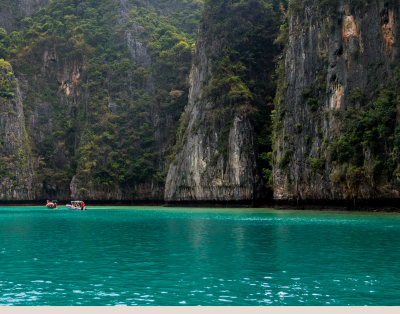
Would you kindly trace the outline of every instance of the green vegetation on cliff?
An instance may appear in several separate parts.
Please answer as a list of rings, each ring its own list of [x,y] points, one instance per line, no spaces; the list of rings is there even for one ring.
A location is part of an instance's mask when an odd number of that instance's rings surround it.
[[[18,84],[17,82],[11,79],[13,77],[13,73],[11,71],[11,67],[10,63],[7,62],[2,59],[0,59],[0,98],[7,99],[13,99],[15,96],[15,90]]]
[[[156,199],[162,197],[169,164],[184,146],[189,130],[194,133],[204,127],[206,141],[213,147],[206,167],[228,166],[229,138],[235,118],[243,118],[255,130],[257,145],[241,142],[239,155],[258,155],[257,170],[250,175],[261,174],[267,187],[274,186],[273,178],[280,179],[280,195],[297,195],[315,190],[323,183],[325,196],[335,189],[335,197],[355,197],[388,191],[400,185],[399,172],[400,129],[399,124],[400,70],[398,61],[399,1],[323,0],[62,0],[54,0],[37,12],[30,7],[35,1],[20,2],[0,0],[0,20],[8,32],[0,27],[0,100],[2,119],[0,145],[0,177],[15,187],[21,184],[16,173],[28,166],[33,168],[35,197],[69,196],[70,186],[82,197],[132,199],[145,198],[157,190]],[[203,82],[197,82],[202,94],[205,113],[196,125],[190,125],[191,116],[184,113],[189,94],[189,75],[191,67],[201,64],[196,43],[198,31],[210,69]],[[4,130],[18,120],[22,123],[11,135]],[[366,17],[376,15],[378,22],[366,23]],[[17,135],[21,145],[11,145]]]
[[[398,108],[400,95],[400,68],[396,68],[393,82],[387,83],[382,91],[379,87],[376,92],[378,100],[366,103],[366,98],[360,89],[355,89],[352,94],[352,101],[361,105],[361,110],[356,110],[352,108],[344,112],[337,112],[336,116],[344,121],[339,130],[339,134],[336,141],[329,145],[330,156],[333,163],[341,165],[348,164],[348,170],[346,168],[340,181],[350,181],[354,187],[365,182],[375,183],[383,176],[390,182],[395,178],[398,171],[397,166],[400,160],[399,152],[400,146],[400,127],[396,124],[399,114]],[[365,154],[370,154],[373,159],[372,164],[368,163],[365,159]]]
[[[203,96],[215,105],[212,109],[213,123],[209,128],[222,130],[218,146],[218,153],[226,158],[228,154],[228,137],[234,116],[250,117],[254,125],[257,137],[258,150],[261,157],[259,161],[260,170],[262,169],[267,184],[271,185],[271,175],[272,166],[268,155],[271,151],[271,138],[272,134],[271,121],[272,101],[275,95],[276,85],[272,76],[275,66],[274,60],[280,53],[279,45],[273,45],[285,10],[281,1],[271,0],[227,1],[206,0],[204,6],[201,23],[201,36],[207,44],[207,53],[212,62],[211,77],[207,78],[210,84],[205,88]]]
[[[397,197],[399,188],[399,167],[400,131],[399,124],[400,71],[397,55],[399,45],[392,45],[398,32],[399,1],[382,1],[292,0],[289,6],[289,12],[276,42],[285,43],[284,54],[287,58],[281,61],[277,69],[278,83],[273,116],[274,138],[275,178],[278,182],[274,187],[282,198],[310,198],[348,198]],[[372,15],[378,18],[373,21],[369,20]]]
[[[165,158],[173,144],[179,118],[186,104],[189,88],[187,79],[192,62],[191,49],[195,41],[202,2],[198,0],[180,1],[164,1],[158,5],[139,0],[128,1],[125,7],[113,0],[80,1],[74,0],[54,0],[47,6],[33,15],[20,21],[20,29],[9,34],[0,32],[0,55],[13,65],[17,77],[24,82],[24,112],[28,129],[39,131],[30,133],[30,142],[34,155],[40,162],[37,171],[39,181],[56,190],[68,190],[72,177],[78,173],[81,193],[87,191],[90,181],[98,189],[109,191],[120,189],[128,196],[135,192],[135,186],[143,182],[162,183],[165,177],[166,162]],[[40,121],[35,125],[33,116]]]

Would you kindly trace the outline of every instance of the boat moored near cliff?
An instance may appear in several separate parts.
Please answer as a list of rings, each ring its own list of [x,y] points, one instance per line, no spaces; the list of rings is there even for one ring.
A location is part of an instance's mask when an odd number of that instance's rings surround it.
[[[71,201],[71,204],[67,204],[66,206],[68,209],[75,210],[80,210],[85,211],[88,209],[85,207],[85,203],[82,201]]]
[[[57,209],[57,205],[58,201],[56,200],[51,201],[51,203],[48,199],[47,202],[46,207],[52,209]]]

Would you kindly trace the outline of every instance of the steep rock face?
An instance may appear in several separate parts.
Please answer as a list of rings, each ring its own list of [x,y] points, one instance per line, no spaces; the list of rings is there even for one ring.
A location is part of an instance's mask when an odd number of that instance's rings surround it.
[[[11,66],[6,62],[0,59],[0,137],[1,141],[0,150],[0,200],[17,200],[34,199],[36,190],[34,184],[34,177],[31,156],[29,151],[28,138],[25,129],[25,121],[23,113],[22,99],[19,85],[13,74]]]
[[[70,184],[71,198],[84,198],[87,200],[106,200],[158,202],[162,202],[164,199],[165,179],[154,178],[154,176],[150,176],[143,182],[131,182],[128,193],[121,185],[115,183],[111,186],[100,186],[96,184],[92,180],[87,183],[83,182],[79,175],[75,175]],[[148,47],[150,39],[144,27],[137,22],[135,17],[130,16],[130,12],[137,9],[134,1],[124,0],[114,0],[119,6],[118,14],[119,18],[117,23],[121,26],[127,24],[128,26],[124,34],[124,42],[127,46],[132,61],[137,63],[138,66],[148,70],[153,64],[157,69],[157,62],[153,62]],[[172,129],[176,127],[172,117],[155,106],[151,113],[151,118],[154,129],[154,135],[155,145],[159,151],[158,153],[160,157],[155,163],[155,167],[162,173],[166,172],[167,164],[163,157],[164,153],[163,150],[167,149],[174,140],[171,138],[166,138],[167,129]],[[145,2],[147,9],[159,16],[167,16],[178,10],[188,10],[188,5],[193,5],[193,3],[184,3],[175,0],[169,1],[163,1],[151,0]],[[156,79],[149,75],[144,85],[145,94],[153,96],[155,92]],[[110,102],[108,106],[110,112],[115,115],[121,114],[123,110],[115,102]],[[120,93],[129,99],[135,92],[134,86],[128,86]],[[161,116],[166,115],[166,118]]]
[[[18,16],[23,18],[31,16],[32,14],[41,9],[53,0],[3,0],[0,9],[0,27],[5,29],[9,32],[15,30],[16,17]]]
[[[285,12],[284,2],[264,0],[240,1],[217,1],[207,0],[204,4],[197,42],[195,47],[191,72],[189,101],[180,123],[177,143],[173,151],[165,188],[165,198],[167,202],[193,202],[200,201],[251,204],[261,203],[270,195],[269,184],[272,165],[269,161],[268,153],[271,149],[271,112],[273,108],[271,101],[275,94],[275,83],[271,76],[275,68],[274,60],[279,57],[280,48],[274,44],[277,29]]]
[[[37,162],[34,169],[37,174],[36,181],[39,185],[39,189],[35,198],[44,199],[51,199],[66,200],[70,199],[69,180],[65,178],[60,177],[59,169],[71,166],[71,157],[65,148],[65,143],[52,136],[61,123],[71,124],[71,120],[61,115],[57,112],[61,108],[57,108],[53,103],[39,99],[35,99],[32,104],[26,107],[24,115],[28,121],[26,123],[31,145],[37,155]],[[39,86],[47,86],[50,80],[54,80],[53,84],[58,87],[56,92],[59,99],[60,104],[69,107],[69,111],[77,110],[77,103],[81,98],[87,96],[78,88],[83,64],[82,60],[64,60],[59,62],[57,55],[57,49],[51,45],[43,48],[40,67],[41,69],[41,74],[27,79],[21,76],[22,94],[23,102],[27,103],[31,100],[31,91],[43,92]],[[50,155],[50,159],[43,156],[45,146]],[[77,136],[75,136],[75,151],[77,148]]]
[[[145,68],[149,68],[151,65],[151,58],[143,42],[143,40],[141,41],[134,37],[140,33],[138,24],[137,26],[134,20],[131,26],[126,32],[125,35],[125,40],[131,55],[132,60],[136,62]],[[119,15],[118,24],[122,26],[130,21],[129,13],[132,9],[132,4],[127,0],[115,0],[119,5],[119,9],[118,13]],[[150,6],[157,5],[157,2],[153,1],[149,1],[148,4]]]
[[[40,199],[56,199],[60,200],[79,199],[83,198],[89,201],[107,200],[128,201],[163,201],[164,185],[152,180],[142,183],[137,183],[132,186],[133,193],[127,193],[117,184],[102,186],[91,181],[84,183],[78,175],[74,175],[71,181],[65,178],[60,177],[60,170],[66,166],[71,167],[73,162],[70,153],[66,151],[65,143],[54,137],[54,121],[63,124],[74,125],[74,151],[77,155],[80,147],[81,126],[71,121],[69,117],[65,117],[65,121],[55,121],[56,117],[64,119],[59,113],[60,107],[36,99],[34,105],[24,114],[29,117],[27,125],[33,148],[47,145],[52,152],[50,158],[43,158],[39,152],[38,161],[35,170],[41,173],[41,177],[37,178],[37,182],[41,182],[38,186],[36,197]],[[83,78],[87,78],[87,74],[83,69],[86,65],[84,60],[75,59],[60,61],[57,55],[57,49],[51,45],[43,48],[42,69],[41,76],[34,76],[31,81],[23,79],[23,91],[27,91],[35,86],[46,86],[50,79],[54,79],[58,86],[57,96],[60,100],[60,104],[69,112],[81,110],[86,108],[79,108],[79,104],[90,96],[85,89],[80,87]],[[110,102],[108,106],[109,111],[114,115],[122,114],[122,109],[115,103]],[[26,95],[22,92],[22,99],[27,99]],[[102,124],[106,123],[104,118],[100,119]],[[124,93],[128,91],[133,87],[129,87]]]
[[[12,63],[20,84],[20,94],[27,133],[27,149],[31,154],[36,185],[33,193],[23,195],[18,199],[57,199],[84,198],[90,200],[163,201],[167,166],[165,159],[173,145],[178,121],[185,103],[183,95],[188,95],[189,87],[186,80],[190,70],[191,55],[190,46],[194,41],[196,27],[202,2],[197,0],[182,1],[176,0],[154,1],[118,0],[105,0],[97,2],[73,1],[67,7],[63,1],[55,0],[38,14],[18,25],[14,21],[30,15],[51,1],[3,1],[0,22],[7,25],[8,36],[0,43],[4,57]],[[185,12],[179,16],[174,13],[178,10]],[[161,33],[164,41],[158,41]]]
[[[136,39],[132,37],[132,33],[128,32],[126,35],[126,39],[128,48],[131,54],[132,59],[139,64],[145,68],[149,68],[151,65],[151,58],[143,44],[143,43]]]
[[[188,105],[182,118],[183,134],[179,140],[183,146],[181,150],[176,156],[169,169],[165,189],[165,198],[166,202],[177,201],[251,201],[262,197],[262,180],[257,168],[257,159],[258,155],[253,125],[249,117],[245,114],[236,114],[233,119],[232,125],[229,129],[228,142],[228,156],[222,156],[219,151],[219,143],[222,139],[221,126],[213,125],[212,111],[214,104],[202,98],[204,87],[210,84],[213,78],[211,63],[206,53],[206,44],[202,39],[198,39],[195,52],[195,59],[190,76],[190,82],[191,86]],[[214,52],[221,48],[215,46],[210,48]]]
[[[330,8],[320,7],[318,1],[297,1],[297,11],[291,10],[288,32],[289,37],[285,58],[281,66],[283,76],[276,101],[275,128],[274,198],[280,200],[295,199],[338,200],[358,198],[399,197],[396,169],[398,162],[396,155],[397,138],[394,132],[398,114],[394,100],[397,87],[392,86],[398,64],[399,18],[398,4],[370,0],[368,5],[355,7],[350,0],[336,1]],[[334,13],[329,16],[323,14],[329,10]],[[390,90],[385,96],[384,88]]]

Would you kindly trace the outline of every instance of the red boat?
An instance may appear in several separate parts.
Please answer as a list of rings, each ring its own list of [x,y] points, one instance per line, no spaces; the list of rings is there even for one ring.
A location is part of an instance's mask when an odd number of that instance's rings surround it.
[[[48,199],[47,202],[46,207],[52,209],[56,209],[57,207],[57,200],[53,200],[51,203]]]

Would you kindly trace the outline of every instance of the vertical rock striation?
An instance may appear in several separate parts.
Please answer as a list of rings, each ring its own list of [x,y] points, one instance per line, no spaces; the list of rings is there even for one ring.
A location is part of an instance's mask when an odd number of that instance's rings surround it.
[[[0,200],[19,200],[34,199],[35,195],[34,177],[31,157],[29,149],[28,137],[25,128],[25,121],[23,111],[21,91],[18,83],[12,71],[11,65],[3,60],[0,60],[0,157]]]
[[[254,129],[250,115],[243,113],[235,112],[231,126],[214,124],[213,110],[217,104],[207,100],[203,93],[206,86],[211,84],[213,77],[211,60],[207,55],[206,49],[211,49],[214,53],[220,49],[216,44],[212,47],[207,47],[207,42],[201,38],[196,43],[194,62],[190,76],[190,91],[188,105],[181,119],[181,134],[177,146],[181,146],[169,168],[165,191],[165,202],[197,202],[201,201],[216,202],[250,202],[261,199],[263,195],[263,184],[257,165],[258,154]],[[227,154],[222,156],[220,145],[224,138],[223,128],[227,129]]]
[[[0,27],[5,27],[9,35],[0,45],[1,51],[13,65],[19,81],[18,96],[22,118],[21,125],[27,128],[26,145],[21,150],[31,152],[29,168],[36,183],[24,197],[23,193],[15,197],[23,200],[56,198],[63,201],[71,198],[85,198],[91,200],[163,201],[167,163],[165,158],[173,144],[178,120],[184,106],[183,95],[187,95],[189,87],[185,79],[189,73],[191,57],[189,44],[193,42],[202,1],[187,1],[173,0],[161,1],[105,0],[98,3],[83,1],[67,3],[55,0],[43,11],[33,16],[34,12],[49,4],[52,0],[24,0],[10,1],[4,0],[0,9]],[[4,132],[8,132],[12,120],[10,115],[2,124]],[[10,172],[11,181],[6,186],[20,184],[16,175]],[[8,149],[2,152],[2,158],[13,158],[14,151]],[[13,199],[10,192],[0,199]],[[17,22],[28,16],[33,17],[21,23]],[[183,12],[179,16],[173,15],[178,10]],[[84,19],[92,22],[79,25]],[[24,44],[27,49],[17,44],[27,40]],[[163,35],[162,46],[157,40]],[[11,36],[15,49],[11,51]],[[50,18],[41,19],[46,13]],[[91,31],[82,31],[89,26]]]
[[[275,67],[274,61],[279,53],[279,47],[274,44],[277,26],[281,21],[284,10],[281,1],[270,1],[256,0],[240,2],[227,1],[221,2],[207,0],[204,4],[197,42],[194,51],[193,63],[190,76],[190,87],[189,101],[181,120],[177,141],[166,181],[165,194],[166,201],[172,203],[221,202],[226,203],[255,204],[267,199],[268,191],[261,173],[267,178],[271,171],[271,164],[267,161],[270,148],[272,100],[275,94],[275,83],[271,76]]]
[[[398,197],[400,192],[396,171],[398,164],[396,141],[398,113],[394,101],[397,90],[396,68],[399,64],[397,44],[399,40],[399,2],[378,1],[372,0],[356,6],[353,1],[341,0],[324,7],[319,1],[294,1],[289,19],[287,45],[284,59],[281,64],[281,79],[276,100],[274,155],[274,197],[278,200],[322,200],[365,199],[381,197]]]

